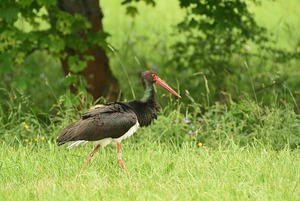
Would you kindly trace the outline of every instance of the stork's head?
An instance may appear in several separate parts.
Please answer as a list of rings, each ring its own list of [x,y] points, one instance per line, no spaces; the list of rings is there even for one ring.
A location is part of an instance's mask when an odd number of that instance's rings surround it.
[[[146,71],[142,73],[142,79],[146,82],[151,83],[155,83],[161,86],[174,95],[180,98],[182,97],[176,92],[166,83],[161,79],[158,76],[156,72],[152,71]]]

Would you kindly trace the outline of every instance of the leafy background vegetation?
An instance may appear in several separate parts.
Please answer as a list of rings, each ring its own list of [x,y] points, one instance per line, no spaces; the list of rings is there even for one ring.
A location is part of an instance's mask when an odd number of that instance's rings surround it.
[[[243,1],[227,1],[241,3],[241,9],[231,7],[234,16],[215,16],[213,1],[203,1],[190,5],[190,1],[158,1],[153,5],[148,1],[128,1],[122,6],[119,1],[100,1],[104,16],[103,23],[106,33],[93,36],[87,45],[80,41],[74,45],[77,36],[71,34],[78,29],[88,29],[90,25],[80,16],[73,17],[55,9],[55,1],[39,1],[35,4],[26,4],[26,1],[12,3],[8,1],[1,5],[0,66],[0,137],[2,141],[0,159],[1,182],[0,199],[15,200],[21,197],[26,200],[55,199],[62,200],[91,199],[96,196],[109,199],[182,199],[273,200],[294,200],[299,198],[300,187],[299,157],[300,135],[299,102],[299,31],[300,23],[298,15],[299,11],[296,0],[247,1],[247,7],[243,7]],[[114,147],[103,148],[83,175],[78,174],[85,156],[93,149],[93,145],[69,150],[55,145],[55,139],[61,129],[78,118],[83,111],[91,107],[95,103],[85,89],[85,81],[76,75],[90,58],[80,61],[78,57],[69,57],[73,74],[64,77],[59,59],[64,56],[60,51],[66,47],[82,50],[95,43],[105,48],[110,60],[110,66],[115,76],[119,79],[123,100],[142,97],[143,91],[138,74],[146,69],[153,69],[173,87],[180,91],[184,99],[176,100],[158,88],[158,99],[163,109],[157,121],[150,127],[140,129],[134,136],[123,143],[124,160],[130,174],[129,179],[118,166]],[[34,10],[41,6],[58,13],[61,18],[57,20],[56,30],[49,29],[50,23],[46,9]],[[70,83],[79,83],[80,89],[77,95],[70,93],[68,87]],[[245,22],[245,30],[251,29],[251,33],[244,32],[238,22],[230,21],[234,17]],[[201,9],[201,3],[207,3],[206,11]],[[221,24],[213,24],[216,17],[220,20]],[[238,18],[245,14],[250,18]],[[26,9],[35,11],[25,13]],[[40,38],[40,31],[45,37]],[[221,8],[227,5],[219,4]]]

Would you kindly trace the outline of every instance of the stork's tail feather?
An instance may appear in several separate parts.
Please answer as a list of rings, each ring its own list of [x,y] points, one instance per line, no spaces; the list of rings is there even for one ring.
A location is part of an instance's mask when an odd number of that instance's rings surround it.
[[[75,141],[76,139],[75,140],[72,134],[77,132],[77,130],[79,127],[81,123],[80,122],[81,120],[78,121],[73,123],[68,126],[61,131],[56,141],[57,145],[59,145],[59,146],[71,141]]]

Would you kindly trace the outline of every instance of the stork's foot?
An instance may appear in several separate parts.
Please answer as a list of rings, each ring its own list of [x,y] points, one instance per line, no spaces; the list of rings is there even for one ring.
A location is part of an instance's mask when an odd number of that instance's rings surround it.
[[[124,163],[122,159],[118,157],[118,161],[120,165],[123,170],[126,170]]]
[[[93,151],[91,152],[86,160],[86,161],[80,172],[80,174],[81,174],[91,160],[94,155],[100,147],[100,145],[97,145]]]

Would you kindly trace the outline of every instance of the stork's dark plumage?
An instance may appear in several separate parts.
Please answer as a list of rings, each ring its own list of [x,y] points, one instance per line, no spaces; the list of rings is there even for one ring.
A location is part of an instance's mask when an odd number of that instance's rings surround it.
[[[71,124],[62,130],[57,140],[57,144],[60,145],[64,144],[68,142],[73,142],[69,147],[75,146],[90,141],[96,141],[97,145],[96,147],[87,159],[86,164],[82,169],[83,170],[100,146],[104,147],[108,144],[112,143],[116,143],[117,145],[118,160],[122,168],[125,169],[125,167],[121,157],[121,149],[120,144],[122,140],[132,135],[140,126],[142,127],[150,125],[153,120],[157,118],[157,113],[160,107],[155,98],[153,84],[156,83],[163,87],[171,93],[178,97],[181,96],[177,93],[163,81],[159,78],[155,72],[151,71],[147,71],[142,73],[141,77],[145,90],[143,98],[139,100],[134,100],[126,102],[112,102],[96,108],[83,114],[80,120]]]

